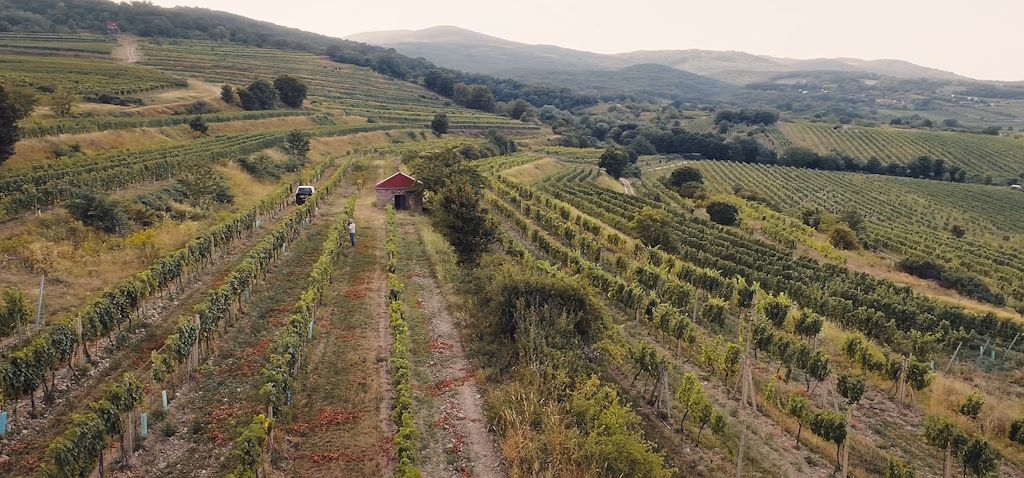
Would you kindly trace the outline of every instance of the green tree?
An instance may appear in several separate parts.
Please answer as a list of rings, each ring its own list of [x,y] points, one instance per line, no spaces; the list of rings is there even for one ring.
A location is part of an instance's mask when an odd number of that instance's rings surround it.
[[[787,319],[792,303],[784,293],[777,296],[767,296],[761,301],[760,308],[765,317],[776,327],[782,327]]]
[[[727,303],[717,298],[711,298],[700,309],[700,318],[707,323],[713,323],[717,325],[723,325],[727,314]]]
[[[985,401],[984,397],[977,393],[972,392],[966,396],[964,400],[959,405],[957,411],[961,414],[973,420],[977,420]]]
[[[612,176],[617,179],[621,177],[624,170],[629,166],[636,163],[638,157],[635,152],[618,146],[608,146],[600,157],[598,166],[604,169]]]
[[[76,96],[70,90],[63,88],[59,88],[51,97],[49,103],[51,111],[59,117],[65,118],[70,116],[73,106],[78,100]]]
[[[7,87],[6,93],[10,100],[15,118],[20,120],[28,117],[33,113],[39,102],[38,96],[30,90],[26,88],[12,87]],[[0,92],[4,89],[0,84]]]
[[[276,90],[281,101],[288,106],[295,108],[301,107],[303,102],[307,98],[308,86],[296,78],[288,75],[282,75],[274,79],[273,85]]]
[[[206,209],[216,203],[225,204],[230,204],[234,199],[226,178],[223,174],[208,168],[204,170],[192,171],[181,176],[176,181],[176,186],[189,205]]]
[[[311,142],[309,134],[301,130],[291,130],[286,136],[283,148],[291,158],[293,158],[303,164],[311,148]]]
[[[22,120],[21,112],[3,85],[0,85],[0,165],[15,153],[15,145],[20,138],[20,131],[18,127],[18,121]]]
[[[672,171],[667,180],[667,185],[674,187],[677,187],[687,183],[695,183],[704,184],[704,179],[703,174],[700,169],[692,166],[682,166]]]
[[[809,311],[805,310],[796,315],[796,318],[794,322],[794,330],[797,334],[807,338],[813,337],[820,333],[823,323],[823,318]]]
[[[916,474],[916,470],[913,463],[906,463],[901,460],[889,457],[885,474],[885,478],[914,478]]]
[[[804,397],[791,392],[785,405],[785,409],[786,413],[793,417],[798,423],[798,432],[796,436],[796,446],[798,450],[800,443],[799,441],[803,424],[808,420],[810,412],[810,406],[807,400]]]
[[[65,207],[72,216],[88,226],[113,234],[123,234],[127,232],[129,227],[129,222],[125,213],[118,203],[108,197],[85,191],[80,191],[73,196],[65,203]]]
[[[278,91],[266,80],[259,79],[254,81],[244,89],[236,90],[242,107],[247,110],[267,110],[275,108],[278,97]]]
[[[865,389],[865,382],[863,378],[844,373],[839,375],[837,383],[837,390],[840,395],[846,399],[848,404],[853,405],[857,404],[863,397]]]
[[[666,211],[649,207],[645,207],[636,216],[630,224],[630,229],[635,232],[640,240],[645,244],[652,247],[659,247],[670,252],[676,250],[676,241],[674,233],[672,231],[673,222],[670,216]]]
[[[455,86],[453,99],[455,103],[468,108],[493,113],[496,109],[496,104],[494,96],[488,87],[484,85],[467,85],[459,83]]]
[[[4,304],[4,308],[0,312],[0,336],[8,336],[16,330],[22,330],[27,325],[30,315],[30,311],[24,294],[20,287],[5,288],[2,295]]]
[[[944,450],[944,476],[948,476],[952,468],[952,460],[954,455],[959,456],[959,449],[965,444],[967,440],[963,433],[959,430],[953,422],[945,418],[934,416],[927,416],[923,422],[924,428],[923,433],[926,443],[937,448]]]
[[[430,125],[431,129],[435,135],[440,136],[448,132],[450,124],[447,114],[443,112],[438,112],[440,113],[436,113]]]
[[[452,245],[456,252],[460,263],[464,265],[476,265],[481,256],[496,239],[498,230],[495,221],[490,217],[486,208],[482,207],[483,195],[480,189],[473,186],[468,179],[462,176],[455,176],[440,191],[436,219],[437,224]]]
[[[196,116],[190,120],[189,125],[191,131],[195,132],[202,135],[206,135],[210,127],[203,121],[201,116]]]
[[[221,87],[220,99],[221,97],[222,101],[230,105],[234,105],[238,104],[238,97],[233,87],[227,84],[226,84]]]
[[[508,155],[516,152],[518,147],[515,141],[511,138],[507,137],[496,129],[492,128],[487,130],[485,134],[488,139],[498,150],[500,155]]]
[[[1016,418],[1011,424],[1008,430],[1008,439],[1018,444],[1024,445],[1024,418]]]
[[[835,225],[829,234],[830,243],[836,248],[844,250],[857,250],[860,246],[857,234],[850,228],[844,225]]]
[[[723,357],[722,364],[723,373],[724,373],[723,381],[728,382],[730,375],[733,375],[738,372],[740,361],[742,354],[742,350],[740,346],[730,342],[726,347]]]
[[[718,201],[713,201],[706,206],[706,211],[713,222],[727,226],[739,226],[740,222],[739,209],[734,205],[726,202]]]
[[[975,476],[979,478],[987,477],[992,475],[997,471],[1002,458],[1001,453],[987,442],[982,436],[973,436],[960,447],[957,454],[962,463],[964,476],[966,476],[968,469]]]

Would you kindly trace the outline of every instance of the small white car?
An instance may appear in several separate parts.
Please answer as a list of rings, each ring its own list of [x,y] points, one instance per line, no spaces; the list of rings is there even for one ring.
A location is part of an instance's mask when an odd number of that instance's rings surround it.
[[[315,188],[310,185],[301,185],[297,187],[295,195],[295,200],[297,205],[301,205],[305,203],[305,201],[315,193]]]

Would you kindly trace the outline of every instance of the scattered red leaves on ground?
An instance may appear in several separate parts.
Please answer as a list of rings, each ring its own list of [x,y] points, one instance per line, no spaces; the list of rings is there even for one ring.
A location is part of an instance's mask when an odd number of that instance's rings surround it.
[[[373,288],[373,277],[369,274],[364,274],[349,287],[344,294],[346,298],[352,300],[361,299],[369,296]]]
[[[323,453],[315,453],[310,455],[310,461],[315,465],[321,466],[333,463],[347,464],[367,461],[371,458],[348,453],[342,453],[327,452]]]
[[[291,426],[292,431],[298,434],[303,434],[310,430],[321,431],[334,426],[355,422],[363,417],[364,413],[356,411],[350,411],[338,409],[328,409],[323,411],[314,419],[307,422],[297,422]]]
[[[262,366],[264,362],[261,358],[267,356],[271,342],[269,338],[264,338],[242,353],[242,356],[239,361],[243,372],[250,375],[258,371]]]
[[[426,387],[421,387],[413,385],[414,390],[434,397],[442,395],[448,392],[456,387],[461,386],[473,380],[474,375],[473,370],[465,369],[460,377],[451,378],[446,378],[438,381]]]
[[[453,349],[453,345],[447,342],[436,336],[433,336],[429,344],[429,348],[430,352],[437,354],[448,353]]]

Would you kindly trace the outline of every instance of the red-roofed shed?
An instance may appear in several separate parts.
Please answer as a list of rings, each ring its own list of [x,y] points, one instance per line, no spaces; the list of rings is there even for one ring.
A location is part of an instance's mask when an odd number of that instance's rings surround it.
[[[375,185],[376,201],[377,205],[382,208],[389,204],[393,205],[395,209],[402,210],[422,211],[422,195],[414,190],[419,181],[401,172],[396,173],[381,181]]]

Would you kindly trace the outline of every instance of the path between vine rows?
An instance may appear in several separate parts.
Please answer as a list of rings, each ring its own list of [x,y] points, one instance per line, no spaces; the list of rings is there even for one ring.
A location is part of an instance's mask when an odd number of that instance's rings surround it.
[[[424,477],[467,477],[496,478],[504,475],[500,455],[487,425],[480,393],[476,386],[477,373],[464,354],[454,320],[434,272],[431,261],[422,241],[421,231],[431,227],[426,218],[399,213],[399,274],[406,288],[403,295],[411,336],[411,351],[413,355],[414,411],[421,440],[419,465]]]
[[[262,285],[256,288],[240,319],[217,341],[214,353],[203,362],[191,378],[176,390],[166,417],[158,423],[151,419],[150,434],[133,457],[133,468],[115,473],[115,477],[134,477],[223,476],[232,441],[240,427],[248,424],[254,415],[267,412],[259,392],[261,384],[260,374],[278,332],[294,311],[293,307],[308,286],[308,275],[321,253],[330,228],[342,213],[346,200],[341,192],[335,192],[329,203],[321,209],[321,213],[288,248]]]
[[[368,190],[358,199],[354,220],[357,225],[357,245],[353,253],[346,256],[327,295],[307,364],[297,378],[298,388],[290,422],[279,427],[279,445],[283,448],[280,468],[271,472],[273,476],[299,476],[363,477],[388,475],[391,469],[393,427],[390,421],[392,394],[387,370],[391,344],[385,298],[384,248],[384,212],[373,207],[372,190]]]
[[[258,233],[235,242],[228,247],[226,253],[217,259],[216,263],[199,273],[199,280],[186,286],[174,298],[165,292],[162,300],[159,295],[147,304],[143,321],[135,320],[136,328],[128,334],[129,345],[122,349],[113,349],[111,341],[104,338],[88,346],[95,362],[77,383],[72,384],[69,370],[65,367],[57,372],[57,401],[48,409],[41,404],[41,397],[37,396],[37,409],[41,418],[28,419],[29,402],[27,398],[20,401],[17,420],[12,420],[8,447],[2,452],[11,458],[0,464],[0,474],[10,473],[14,476],[24,476],[37,470],[46,445],[64,431],[72,413],[77,413],[102,394],[104,383],[129,371],[144,379],[148,371],[148,361],[151,351],[159,348],[168,334],[172,332],[177,323],[175,318],[192,310],[193,306],[202,301],[209,290],[219,284],[253,246],[275,227],[281,219],[294,210],[295,205],[290,205],[272,219],[263,224]]]

